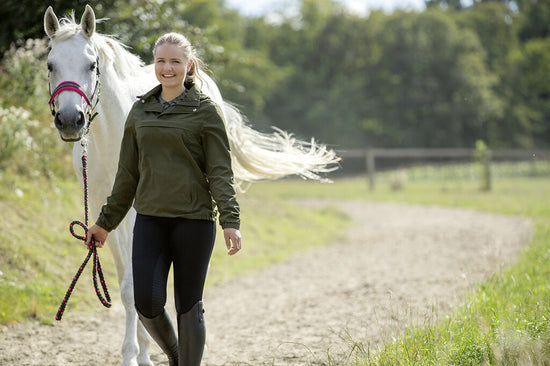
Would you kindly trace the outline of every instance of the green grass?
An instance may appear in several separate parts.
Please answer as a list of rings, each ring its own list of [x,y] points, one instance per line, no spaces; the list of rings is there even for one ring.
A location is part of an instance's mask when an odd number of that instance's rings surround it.
[[[33,317],[47,323],[52,320],[72,277],[87,253],[86,248],[70,235],[68,229],[69,223],[76,219],[83,220],[82,200],[77,185],[59,180],[36,179],[32,180],[20,178],[16,175],[3,175],[0,182],[0,323],[12,323]],[[73,296],[84,300],[79,302],[71,300],[68,306],[77,308],[92,300],[91,296],[81,297],[82,290],[91,285],[82,279],[77,286]],[[107,276],[113,273],[112,269],[107,269]],[[107,264],[105,268],[114,268]]]
[[[457,179],[440,175],[410,180],[399,190],[393,190],[390,183],[393,178],[389,174],[380,176],[379,183],[374,193],[368,190],[366,179],[343,179],[332,185],[318,186],[309,182],[291,181],[276,182],[254,187],[277,197],[318,197],[399,202],[467,208],[507,215],[514,215],[532,218],[535,224],[535,234],[531,243],[526,247],[516,264],[482,283],[464,299],[463,305],[448,314],[434,314],[434,319],[411,327],[399,338],[375,349],[363,344],[350,344],[350,348],[354,348],[359,357],[351,361],[329,360],[327,365],[550,365],[550,177],[526,178],[503,174],[504,178],[495,179],[491,192],[480,192],[478,180],[472,179]]]

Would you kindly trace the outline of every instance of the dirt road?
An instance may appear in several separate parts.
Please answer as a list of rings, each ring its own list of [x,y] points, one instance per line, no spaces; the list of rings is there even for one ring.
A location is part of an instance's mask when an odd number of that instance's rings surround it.
[[[301,254],[287,261],[250,276],[207,289],[204,299],[207,325],[207,348],[203,365],[320,365],[330,357],[345,361],[355,341],[372,347],[398,333],[406,326],[432,321],[459,303],[466,291],[479,281],[515,260],[523,245],[528,243],[532,233],[532,225],[528,219],[498,216],[476,211],[384,203],[309,200],[301,203],[316,207],[326,205],[338,207],[354,218],[355,224],[342,242]],[[112,310],[99,309],[92,314],[68,312],[63,321],[52,326],[29,323],[0,327],[0,365],[117,365],[121,362],[120,350],[124,329],[124,312],[118,301]],[[151,352],[156,365],[167,365],[160,351],[155,345]]]

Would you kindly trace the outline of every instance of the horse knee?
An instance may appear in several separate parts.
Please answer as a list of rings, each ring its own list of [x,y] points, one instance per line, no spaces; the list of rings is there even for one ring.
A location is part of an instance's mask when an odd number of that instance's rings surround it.
[[[134,295],[133,282],[131,277],[127,278],[124,278],[120,285],[121,298],[122,302],[125,307],[134,307]]]

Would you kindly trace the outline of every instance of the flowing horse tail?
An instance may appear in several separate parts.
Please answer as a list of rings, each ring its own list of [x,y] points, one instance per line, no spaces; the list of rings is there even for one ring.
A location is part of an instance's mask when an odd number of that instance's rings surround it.
[[[316,143],[312,137],[310,142],[298,140],[289,133],[274,127],[275,132],[271,134],[259,132],[248,126],[245,118],[237,108],[223,99],[219,90],[212,78],[201,69],[198,74],[202,89],[208,95],[221,107],[223,113],[231,151],[233,170],[237,186],[242,189],[241,182],[254,182],[264,180],[273,180],[292,175],[297,175],[305,179],[310,179],[325,182],[331,181],[321,175],[339,169],[338,163],[340,159],[333,150],[328,149],[325,145]]]
[[[333,150],[329,150],[326,146],[315,142],[313,138],[308,142],[295,139],[292,134],[274,127],[275,131],[271,134],[259,132],[248,126],[245,119],[236,107],[224,101],[222,104],[222,108],[226,122],[226,127],[230,144],[234,174],[237,181],[253,182],[261,180],[272,180],[291,175],[297,175],[303,178],[327,182],[331,181],[319,174],[337,170],[340,159]]]

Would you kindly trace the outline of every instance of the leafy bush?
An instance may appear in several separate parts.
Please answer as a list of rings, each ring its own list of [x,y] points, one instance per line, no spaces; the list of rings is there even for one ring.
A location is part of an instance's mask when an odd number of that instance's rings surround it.
[[[52,126],[48,103],[48,80],[45,62],[47,51],[47,41],[43,39],[29,39],[10,47],[5,54],[0,65],[0,87],[3,92],[0,101],[0,168],[3,174],[15,173],[19,175],[34,177],[38,175],[66,174],[71,172],[69,145],[61,142],[56,131]]]
[[[0,169],[5,172],[13,172],[19,175],[34,177],[38,175],[50,176],[54,174],[69,174],[72,166],[70,160],[69,145],[61,142],[55,129],[51,126],[45,127],[38,121],[32,118],[31,112],[19,107],[11,107],[6,109],[0,107]]]
[[[15,156],[17,152],[22,149],[29,148],[32,144],[33,140],[28,131],[27,127],[35,122],[28,119],[28,113],[22,109],[13,107],[6,109],[0,108],[0,167],[4,166],[7,162]]]
[[[40,39],[29,39],[22,43],[11,46],[9,50],[5,53],[0,66],[0,87],[2,91],[2,100],[0,100],[0,106],[6,108],[15,105],[28,109],[39,119],[44,119],[49,115],[48,108],[48,81],[46,63],[46,57],[48,49],[46,40]]]

